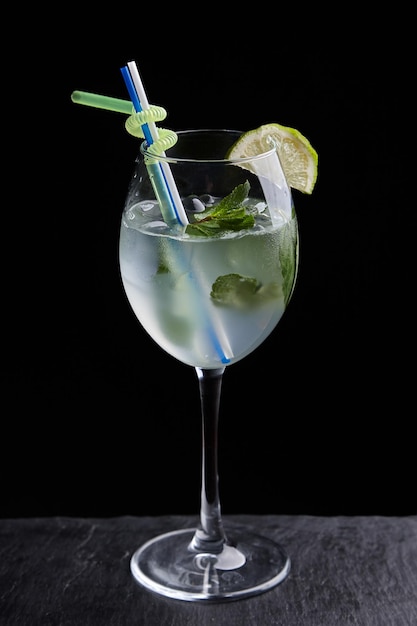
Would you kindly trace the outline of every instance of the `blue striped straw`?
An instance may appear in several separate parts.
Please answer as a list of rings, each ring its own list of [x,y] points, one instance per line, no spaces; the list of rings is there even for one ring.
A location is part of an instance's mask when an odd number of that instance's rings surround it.
[[[189,222],[169,166],[167,162],[159,162],[155,164],[147,164],[154,190],[160,204],[164,219],[169,224],[175,223],[184,226]],[[136,113],[150,108],[135,62],[129,62],[126,67],[120,68]],[[211,319],[207,315],[207,311],[203,311],[209,324],[209,332],[215,348],[223,364],[229,363],[233,353],[228,340],[220,323],[217,318]],[[144,123],[141,127],[146,140],[149,146],[158,140],[158,132],[155,123]]]
[[[168,163],[164,162],[157,162],[159,163],[147,165],[150,172],[150,177],[165,220],[167,224],[172,225],[178,224],[184,226],[189,222],[177,189],[170,169]],[[120,69],[136,112],[147,111],[150,107],[145,94],[140,77],[135,64],[131,62],[126,66]],[[144,123],[141,127],[146,141],[149,147],[158,140],[158,131],[155,124],[151,123]],[[165,156],[164,152],[160,156]]]

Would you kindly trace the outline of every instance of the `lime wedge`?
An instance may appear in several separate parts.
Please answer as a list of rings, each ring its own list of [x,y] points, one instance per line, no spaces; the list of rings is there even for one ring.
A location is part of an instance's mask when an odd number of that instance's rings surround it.
[[[243,133],[227,153],[226,158],[235,159],[251,157],[271,149],[270,139],[273,139],[277,147],[278,154],[288,185],[306,194],[311,194],[316,182],[318,170],[318,154],[307,139],[298,130],[275,123],[271,123]]]

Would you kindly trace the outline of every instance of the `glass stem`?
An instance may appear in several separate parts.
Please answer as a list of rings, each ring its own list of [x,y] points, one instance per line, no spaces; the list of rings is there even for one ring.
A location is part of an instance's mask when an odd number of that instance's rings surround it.
[[[204,369],[195,367],[199,382],[202,420],[202,478],[200,524],[191,543],[192,549],[202,552],[220,553],[226,540],[222,522],[218,483],[218,429],[219,413],[222,379],[225,367],[214,369]]]

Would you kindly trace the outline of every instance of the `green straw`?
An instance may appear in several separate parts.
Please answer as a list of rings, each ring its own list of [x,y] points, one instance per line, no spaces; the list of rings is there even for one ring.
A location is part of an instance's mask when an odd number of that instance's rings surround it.
[[[132,101],[128,101],[111,97],[80,91],[74,91],[71,95],[71,100],[75,103],[116,112],[132,115],[135,111]],[[219,324],[217,319],[212,320],[214,328],[210,328],[210,336],[221,359],[222,363],[226,364],[230,362],[230,359],[233,355],[231,348],[222,328]],[[216,334],[216,330],[222,337],[223,342],[226,344],[227,352],[223,349],[222,343]],[[161,206],[161,201],[157,196],[158,200]]]
[[[71,95],[71,100],[75,103],[82,104],[88,106],[131,115],[135,112],[132,102],[130,101],[120,99],[82,91],[74,91]]]

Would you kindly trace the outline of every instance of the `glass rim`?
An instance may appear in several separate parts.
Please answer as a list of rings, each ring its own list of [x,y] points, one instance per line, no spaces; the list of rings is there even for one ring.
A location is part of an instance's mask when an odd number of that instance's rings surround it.
[[[206,157],[202,158],[188,158],[158,154],[148,149],[148,144],[146,140],[143,140],[140,146],[140,152],[143,156],[156,161],[171,163],[184,163],[239,164],[246,163],[249,161],[256,161],[264,159],[276,152],[276,143],[272,137],[270,139],[272,148],[256,155],[246,157],[230,159],[226,158],[220,159],[213,158],[211,159]],[[198,129],[192,129],[173,131],[172,132],[179,136],[184,136],[188,134],[207,133],[212,133],[235,134],[237,140],[245,131],[221,128],[206,128]]]

